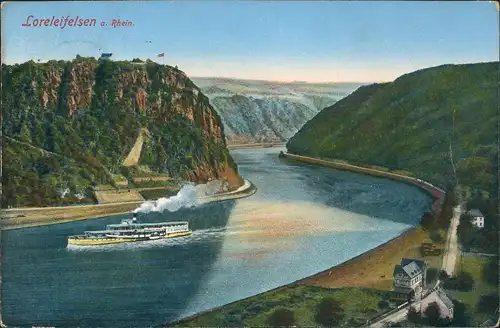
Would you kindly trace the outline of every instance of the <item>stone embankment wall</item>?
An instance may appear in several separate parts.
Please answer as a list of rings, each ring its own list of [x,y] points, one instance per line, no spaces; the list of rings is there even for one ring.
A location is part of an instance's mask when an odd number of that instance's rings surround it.
[[[304,156],[281,152],[280,157],[292,159],[302,162],[312,164],[343,170],[380,177],[392,179],[416,186],[434,198],[432,206],[432,211],[437,214],[439,214],[442,208],[443,202],[444,204],[445,191],[423,180],[415,178],[397,174],[384,171],[367,168],[345,163],[323,160],[311,157]]]

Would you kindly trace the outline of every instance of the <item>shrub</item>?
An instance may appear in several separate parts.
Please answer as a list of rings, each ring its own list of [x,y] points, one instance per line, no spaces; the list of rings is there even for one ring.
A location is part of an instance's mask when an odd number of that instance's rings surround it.
[[[344,311],[339,302],[332,298],[325,298],[317,305],[316,310],[315,321],[320,324],[324,326],[338,326],[341,321],[345,315]]]
[[[426,279],[426,283],[428,284],[434,281],[438,276],[438,269],[434,268],[430,268],[427,270]]]
[[[427,212],[425,213],[424,213],[421,219],[420,223],[423,228],[427,230],[431,229],[435,224],[435,219],[433,215],[431,213]]]
[[[414,323],[419,323],[421,320],[420,314],[414,307],[410,306],[407,313],[407,320]]]
[[[489,284],[493,286],[497,286],[499,281],[498,278],[498,258],[496,257],[491,257],[487,264],[483,266],[482,271],[482,275],[484,280]]]
[[[497,308],[498,308],[499,300],[500,302],[499,297],[497,293],[489,293],[491,294],[482,295],[480,296],[476,306],[477,311],[483,313],[494,314]]]
[[[474,282],[473,278],[471,274],[467,272],[459,272],[457,276],[457,289],[460,291],[471,291],[473,287],[474,283]]]
[[[389,302],[385,300],[380,300],[382,301],[379,301],[377,305],[379,309],[382,309],[383,310],[388,308],[389,306]]]
[[[447,280],[449,278],[448,273],[444,270],[440,270],[438,277],[441,280]]]
[[[269,316],[268,321],[269,325],[273,326],[274,327],[288,327],[294,325],[295,321],[294,312],[288,309],[281,308],[276,310]]]
[[[468,314],[467,313],[467,309],[466,305],[458,301],[454,300],[453,301],[454,308],[453,311],[453,318],[451,323],[450,326],[455,327],[469,327],[471,326],[470,322],[470,318]]]
[[[424,311],[425,316],[428,324],[434,326],[435,326],[439,323],[440,319],[441,313],[439,306],[436,302],[431,302],[428,306]]]
[[[430,232],[430,237],[433,242],[438,243],[442,243],[444,240],[443,236],[441,234],[438,230],[434,230]]]

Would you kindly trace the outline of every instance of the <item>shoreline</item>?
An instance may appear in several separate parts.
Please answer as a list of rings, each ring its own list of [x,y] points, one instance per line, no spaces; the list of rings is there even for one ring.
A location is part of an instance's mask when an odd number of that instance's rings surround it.
[[[410,244],[406,246],[412,246],[414,237],[418,239],[423,234],[422,230],[417,227],[410,227],[397,236],[389,240],[378,246],[334,266],[314,274],[287,284],[279,286],[269,290],[244,298],[222,305],[181,318],[165,324],[159,325],[156,327],[167,327],[178,326],[204,315],[221,310],[236,303],[248,300],[252,298],[275,292],[300,285],[314,286],[333,289],[342,288],[358,287],[371,288],[381,290],[385,289],[380,286],[374,286],[370,287],[339,283],[326,287],[320,285],[315,282],[325,276],[332,276],[336,275],[341,277],[342,271],[356,271],[361,267],[371,267],[366,261],[374,258],[372,257],[381,252],[388,252],[395,249],[401,251],[400,244]],[[359,275],[359,270],[357,273],[348,275],[352,278],[357,278]],[[392,283],[392,275],[391,277],[391,285]]]
[[[95,219],[111,216],[123,215],[129,213],[145,201],[129,201],[131,202],[110,203],[102,204],[80,205],[53,207],[27,208],[2,209],[2,216],[0,219],[0,231],[27,228],[66,223],[76,221]],[[221,201],[248,197],[256,193],[257,189],[251,182],[245,179],[244,184],[235,190],[221,194],[206,196],[201,198],[200,205]],[[6,213],[18,215],[8,218],[4,217]]]
[[[445,191],[427,182],[420,179],[384,171],[359,166],[351,164],[336,162],[332,160],[324,160],[312,157],[292,154],[285,152],[281,152],[279,156],[285,158],[308,164],[317,165],[331,168],[346,171],[394,180],[411,185],[418,188],[435,199],[432,204],[432,211],[435,213],[439,213],[442,207],[444,201]]]
[[[306,277],[261,293],[210,309],[167,323],[163,327],[179,326],[203,315],[221,310],[231,305],[254,297],[299,285],[315,286],[332,289],[336,288],[359,287],[383,290],[390,290],[392,283],[392,272],[394,265],[399,263],[401,259],[420,247],[422,241],[428,237],[428,233],[418,226],[408,228],[397,236],[377,246],[341,263]],[[433,211],[440,209],[445,192],[439,188],[421,180],[391,173],[342,163],[331,162],[314,158],[290,154],[282,152],[280,156],[308,164],[317,165],[390,179],[408,183],[421,189],[433,197]],[[438,260],[442,261],[438,255]],[[388,268],[386,264],[391,264]]]
[[[273,143],[271,142],[267,143],[253,143],[243,144],[245,143],[239,144],[231,144],[227,145],[228,150],[245,149],[250,149],[271,148],[276,148],[285,147],[287,143],[275,142]]]

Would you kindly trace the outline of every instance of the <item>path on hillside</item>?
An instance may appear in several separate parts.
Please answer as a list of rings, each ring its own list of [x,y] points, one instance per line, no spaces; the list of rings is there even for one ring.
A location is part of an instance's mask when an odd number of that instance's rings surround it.
[[[141,153],[144,141],[144,135],[149,136],[149,132],[146,128],[142,128],[139,132],[139,134],[134,145],[126,158],[123,163],[123,166],[132,166],[137,164],[140,158]]]
[[[459,220],[462,212],[460,204],[453,209],[453,214],[448,231],[442,267],[441,269],[447,272],[449,276],[452,276],[455,270],[455,268],[459,250],[458,244],[457,229],[459,224]]]

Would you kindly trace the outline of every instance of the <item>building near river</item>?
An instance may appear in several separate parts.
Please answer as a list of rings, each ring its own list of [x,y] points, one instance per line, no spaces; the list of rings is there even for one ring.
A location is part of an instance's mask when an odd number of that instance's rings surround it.
[[[426,287],[427,265],[424,260],[410,259],[403,258],[400,264],[396,265],[393,272],[393,283],[392,298],[402,300],[409,300],[422,294]]]
[[[453,319],[453,313],[454,305],[452,301],[445,292],[441,289],[437,289],[430,294],[421,302],[420,307],[421,315],[425,318],[425,312],[429,305],[435,302],[439,308],[440,318],[450,321]]]
[[[471,222],[473,225],[479,228],[484,228],[484,216],[479,209],[473,209],[468,212],[468,215],[472,217]]]

